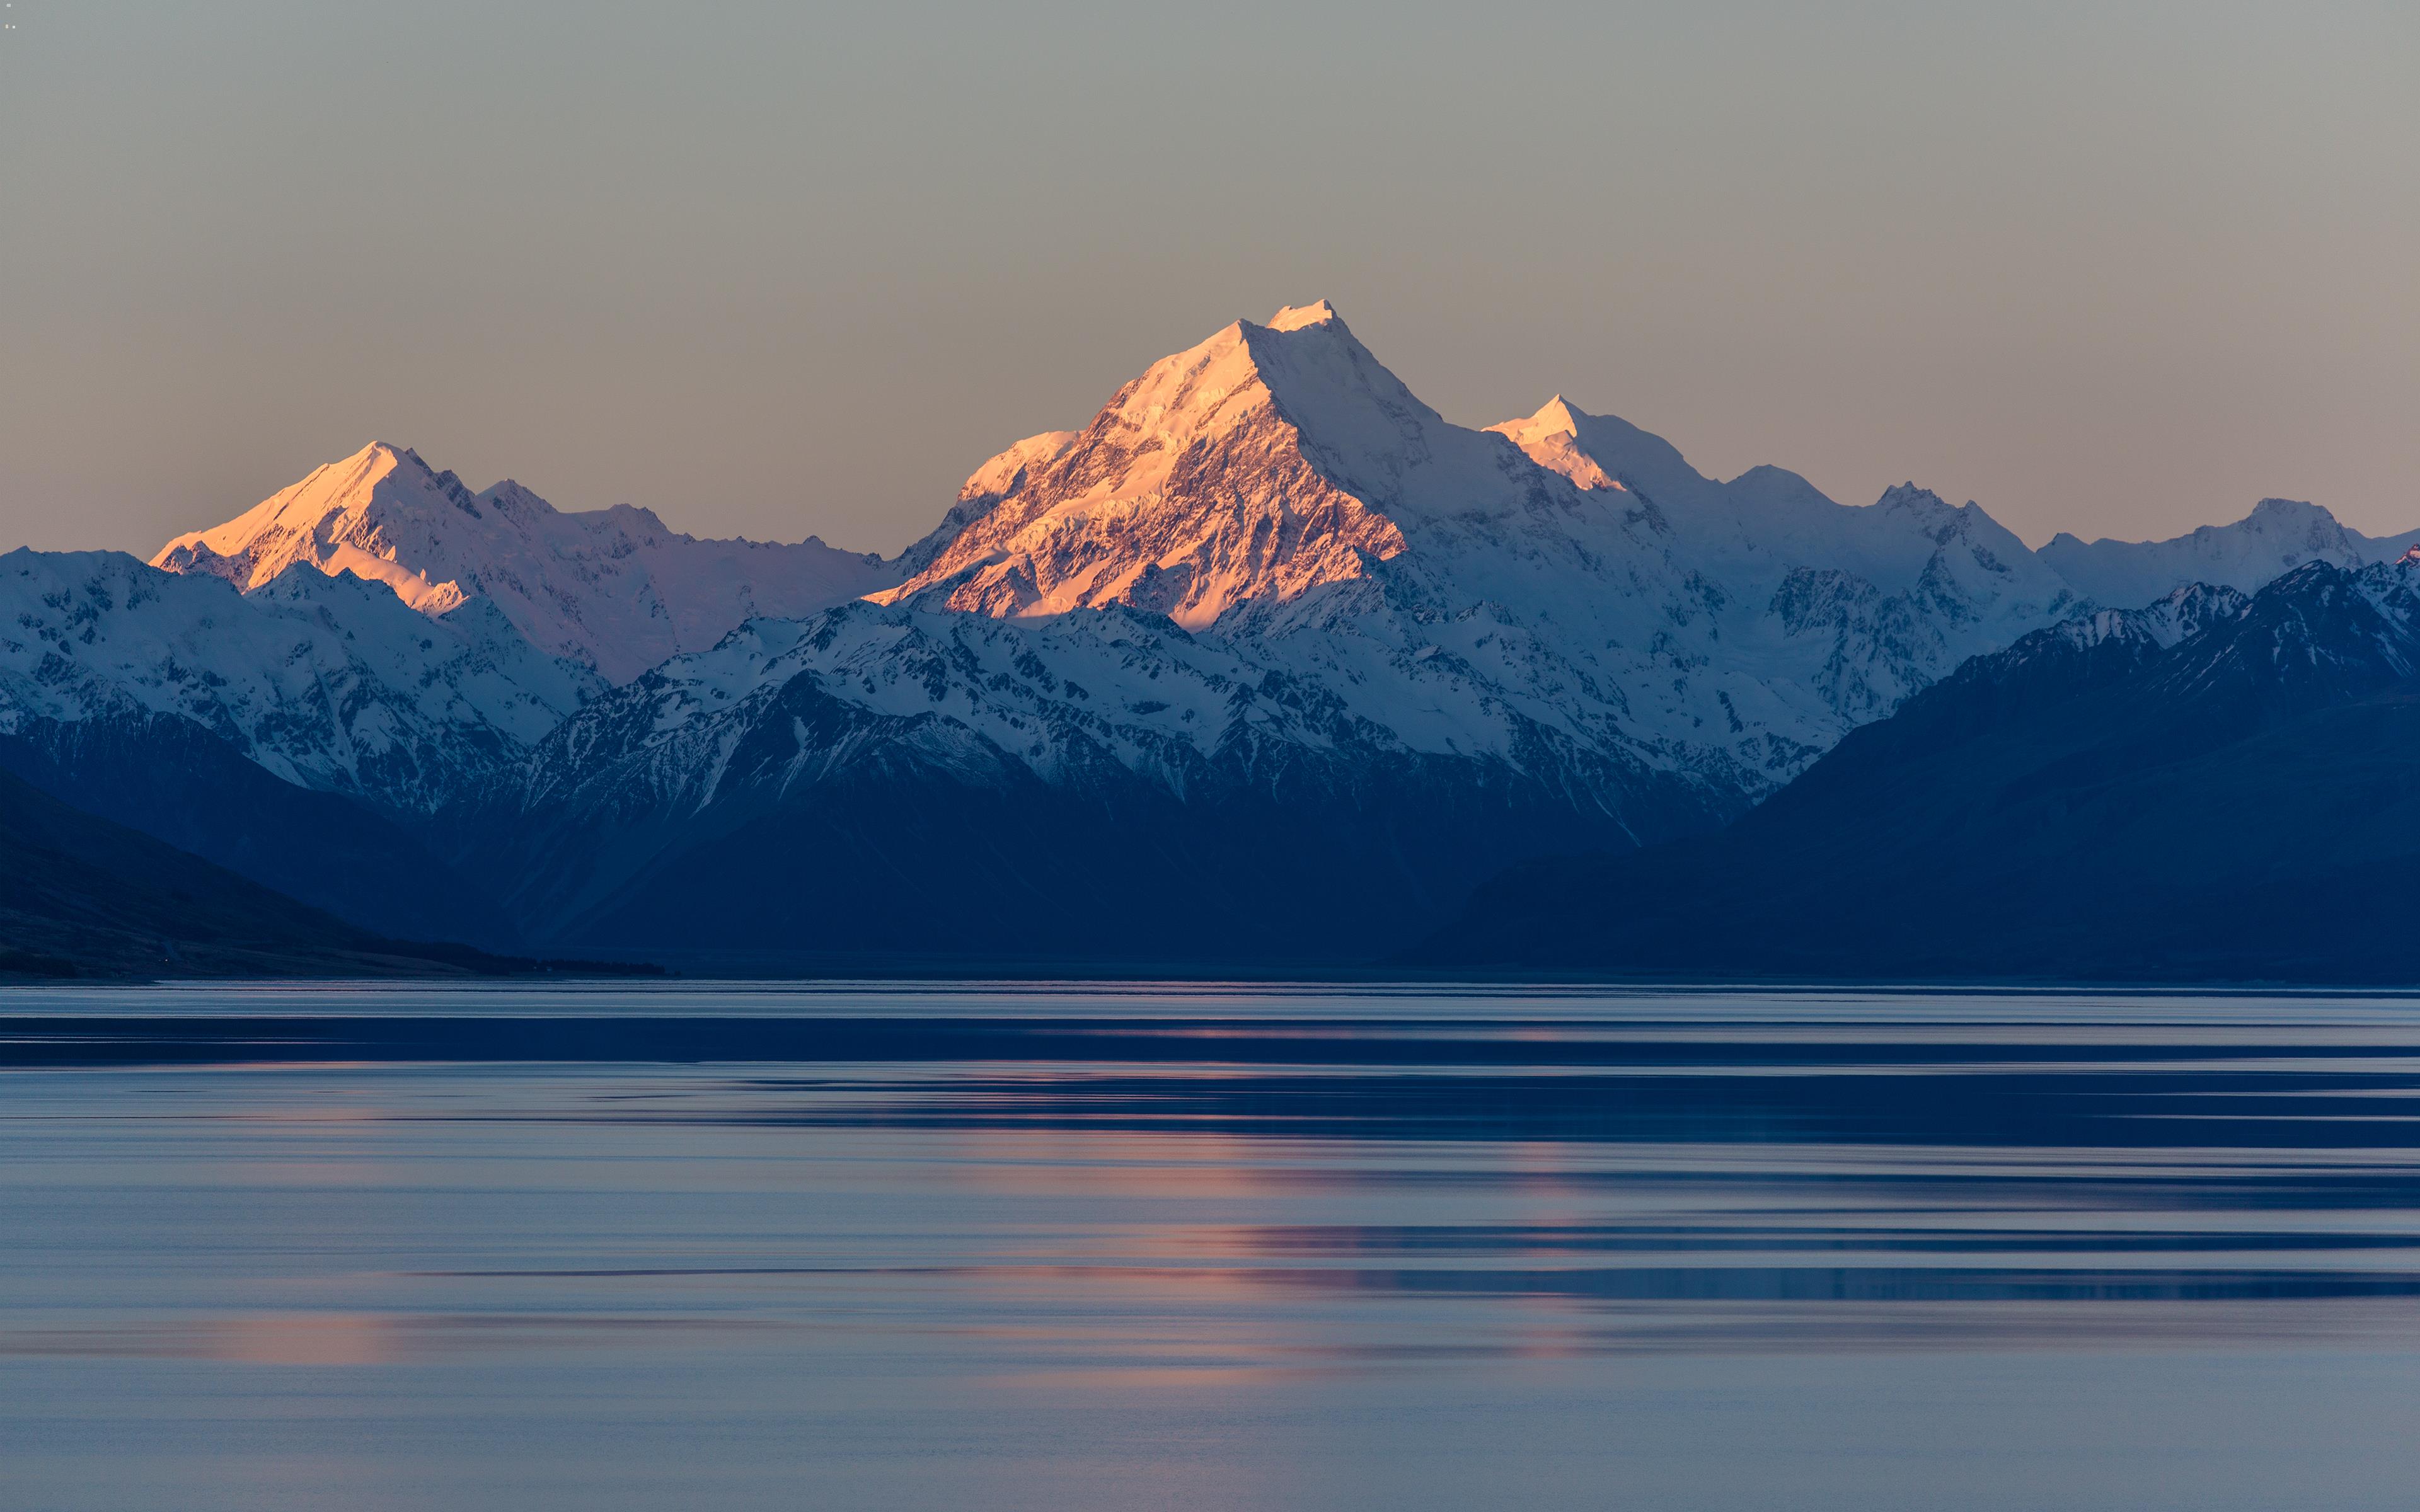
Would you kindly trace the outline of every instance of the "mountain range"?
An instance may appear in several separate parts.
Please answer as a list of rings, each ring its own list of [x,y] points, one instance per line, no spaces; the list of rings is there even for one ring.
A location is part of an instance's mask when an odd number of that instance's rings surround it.
[[[1084,427],[1028,438],[977,469],[932,532],[895,558],[679,534],[642,509],[565,514],[511,481],[476,493],[408,450],[377,444],[154,556],[18,551],[0,558],[0,765],[53,795],[380,933],[526,949],[811,967],[907,961],[1223,966],[1379,961],[1431,938],[1528,961],[1504,920],[1463,910],[1476,885],[1499,903],[1543,857],[1652,856],[1750,832],[1824,770],[2011,649],[2075,640],[2127,646],[2301,571],[2384,572],[2420,535],[2366,539],[2311,505],[2266,500],[2242,521],[2160,544],[2058,539],[2037,553],[1984,513],[1906,484],[1854,507],[1775,467],[1714,481],[1649,432],[1556,398],[1528,418],[1469,429],[1423,404],[1322,303],[1231,325],[1125,384]]]
[[[2195,585],[2146,610],[2107,612],[2048,628],[1970,662],[1885,719],[1854,732],[1795,783],[1720,834],[1690,844],[1529,864],[1494,880],[1417,955],[1433,965],[1581,968],[1645,976],[1990,977],[2397,982],[2419,977],[2403,927],[2420,901],[2420,557],[2349,569],[2310,561],[2252,594]]]

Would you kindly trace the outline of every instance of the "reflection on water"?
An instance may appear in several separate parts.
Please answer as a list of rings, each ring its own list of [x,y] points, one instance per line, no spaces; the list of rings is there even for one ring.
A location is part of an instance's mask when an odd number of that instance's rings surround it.
[[[2397,999],[1187,988],[710,989],[643,984],[611,989],[57,991],[0,998],[0,1504],[36,1506],[1411,1505],[2404,1506],[2420,1457],[2420,1004]]]

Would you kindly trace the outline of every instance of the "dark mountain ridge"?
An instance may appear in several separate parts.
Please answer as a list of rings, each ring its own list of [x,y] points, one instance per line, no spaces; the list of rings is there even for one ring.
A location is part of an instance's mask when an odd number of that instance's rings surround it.
[[[381,936],[460,941],[488,949],[512,949],[520,939],[492,891],[438,856],[405,822],[350,795],[304,788],[273,776],[203,726],[182,717],[128,711],[77,722],[28,718],[0,738],[0,768],[96,817],[123,825]]]
[[[95,817],[46,795],[15,776],[0,771],[0,978],[146,979],[163,977],[365,977],[482,975],[533,969],[538,963],[501,959],[458,946],[414,944],[387,939],[311,908],[125,826]]]
[[[1520,867],[1483,887],[1462,916],[1416,955],[1429,966],[1580,970],[1637,975],[2353,981],[2420,980],[2404,932],[2420,894],[2420,567],[2407,562],[2345,570],[2321,561],[2288,573],[2230,613],[2225,591],[2195,589],[2148,612],[2100,615],[2046,629],[1968,663],[1885,719],[1853,733],[1792,785],[1711,841]]]

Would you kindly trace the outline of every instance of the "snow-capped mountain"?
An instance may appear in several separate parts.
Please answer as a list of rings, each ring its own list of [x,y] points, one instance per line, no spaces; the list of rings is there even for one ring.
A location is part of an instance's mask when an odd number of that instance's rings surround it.
[[[1451,424],[1420,400],[1322,303],[1235,324],[1147,369],[1080,428],[1029,437],[976,470],[934,532],[888,563],[822,547],[696,541],[631,508],[564,516],[509,482],[476,495],[410,453],[374,446],[223,526],[169,544],[159,573],[85,590],[29,585],[0,707],[55,729],[89,703],[178,719],[294,783],[375,801],[441,856],[431,865],[495,887],[526,940],[580,947],[1186,961],[1375,956],[1447,915],[1474,882],[1528,856],[1644,845],[1712,830],[1786,785],[1849,733],[2012,642],[2125,667],[2226,624],[2272,559],[2392,554],[2267,504],[2243,525],[2157,546],[2029,548],[1983,512],[1907,484],[1851,507],[1776,467],[1714,481],[1657,436],[1555,398],[1531,416],[1480,430]],[[211,841],[240,856],[255,833]]]
[[[441,614],[414,613],[383,584],[295,566],[246,595],[218,578],[162,572],[120,552],[42,553],[22,548],[0,556],[0,733],[21,734],[34,727],[166,716],[191,722],[285,781],[309,789],[350,794],[399,811],[431,811],[469,784],[507,767],[602,687],[593,671],[534,649],[486,599],[463,598]]]
[[[2087,608],[2141,605],[2194,579],[2257,586],[2259,554],[2294,558],[2257,530],[2275,506],[2217,537],[2258,537],[2227,573],[2178,546],[2070,545],[2064,573],[1984,514],[1905,484],[1868,507],[1840,506],[1792,472],[1761,467],[1724,483],[1702,476],[1663,439],[1556,398],[1531,416],[1480,431],[1449,424],[1386,369],[1325,302],[1230,327],[1146,370],[1082,429],[1030,437],[976,470],[937,529],[889,564],[823,547],[696,541],[631,508],[564,516],[509,481],[481,494],[385,445],[322,470],[232,522],[171,542],[157,561],[256,587],[295,563],[376,578],[427,612],[482,592],[539,647],[584,659],[619,684],[678,655],[702,653],[748,619],[799,618],[858,598],[1022,622],[1115,605],[1166,617],[1250,664],[1319,685],[1354,718],[1427,754],[1501,758],[1541,730],[1624,769],[1680,777],[1727,810],[1774,789],[1854,726],[1885,714],[1964,659]]]
[[[1407,519],[1498,508],[1538,482],[1508,446],[1445,423],[1373,360],[1325,303],[1282,311],[1265,327],[1236,321],[1196,347],[1159,362],[1119,393],[1085,431],[1046,458],[1027,461],[908,582],[882,596],[892,601],[942,587],[949,608],[1001,617],[1029,617],[1110,604],[1132,604],[1200,630],[1239,606],[1283,604],[1320,585],[1367,578],[1370,564],[1404,552]],[[1002,472],[1005,455],[984,471]]]
[[[1723,590],[1733,641],[1764,641],[1762,658],[1782,680],[1814,690],[1841,730],[1884,714],[1965,658],[2074,611],[2085,600],[1974,502],[1956,507],[1911,483],[1891,488],[1871,507],[1840,506],[1795,473],[1767,465],[1722,484],[1701,475],[1668,442],[1616,417],[1590,415],[1558,395],[1532,416],[1491,427],[1582,488],[1624,493],[1669,532],[1674,555]]]
[[[1323,303],[1231,326],[1124,388],[1082,433],[1036,438],[979,473],[914,575],[876,598],[1020,620],[1115,604],[1150,611],[1329,689],[1354,716],[1435,753],[1507,753],[1519,720],[1553,729],[1598,753],[1710,783],[1730,804],[1770,790],[1856,722],[1877,716],[1963,658],[2075,610],[2074,592],[1973,504],[1957,509],[1910,486],[1864,509],[1837,505],[1796,476],[1764,468],[1725,485],[1701,477],[1665,441],[1556,400],[1528,420],[1481,432],[1451,424],[1420,401]]]
[[[2147,602],[2182,582],[2195,581],[2253,592],[2294,568],[2317,561],[2347,568],[2397,560],[2420,541],[2420,530],[2374,539],[2344,527],[2328,510],[2307,502],[2273,498],[2261,501],[2247,517],[2231,524],[2201,527],[2185,535],[2159,542],[2083,541],[2068,532],[2059,533],[2038,554],[2086,596],[2111,606]]]
[[[536,880],[520,901],[539,926],[597,943],[640,938],[693,911],[724,929],[772,896],[815,894],[782,929],[826,944],[936,910],[1009,929],[988,948],[1094,949],[1131,868],[1089,814],[1151,815],[1149,855],[1183,877],[1161,883],[1237,932],[1216,897],[1249,893],[1250,877],[1311,868],[1353,896],[1343,950],[1430,915],[1474,874],[1518,856],[1583,843],[1627,845],[1708,828],[1782,783],[1838,738],[1958,663],[2080,608],[2071,589],[1979,510],[1905,486],[1870,508],[1844,508],[1777,469],[1716,485],[1655,439],[1560,404],[1499,433],[1453,426],[1415,397],[1323,304],[1230,327],[1125,387],[1084,431],[1034,437],[981,469],[897,587],[801,622],[754,621],[710,651],[674,659],[588,706],[539,748],[521,781],[472,826],[481,836],[519,834],[520,856],[486,868]],[[880,825],[939,806],[987,836],[1056,815],[1010,865],[1071,877],[1037,910],[945,894],[946,861]],[[854,897],[830,898],[798,870],[806,832],[852,847]],[[1337,825],[1388,837],[1407,861],[1343,860]]]
[[[813,537],[795,545],[701,539],[669,530],[651,511],[626,505],[587,513],[563,513],[511,479],[474,494],[451,472],[435,471],[412,452],[377,442],[341,462],[323,467],[231,521],[173,539],[155,555],[153,564],[174,572],[217,575],[248,591],[271,582],[295,563],[381,581],[411,608],[441,614],[472,596],[487,597],[538,649],[585,661],[613,682],[624,682],[675,654],[705,649],[749,617],[804,615],[895,581],[877,557],[840,551]]]

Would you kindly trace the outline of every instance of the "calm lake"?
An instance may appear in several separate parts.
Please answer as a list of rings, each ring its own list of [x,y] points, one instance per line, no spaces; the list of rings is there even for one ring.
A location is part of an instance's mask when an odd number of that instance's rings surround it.
[[[955,1507],[2409,1508],[2420,1480],[2420,1001],[2407,998],[1114,986],[232,988],[0,992],[0,1507],[25,1509]]]

